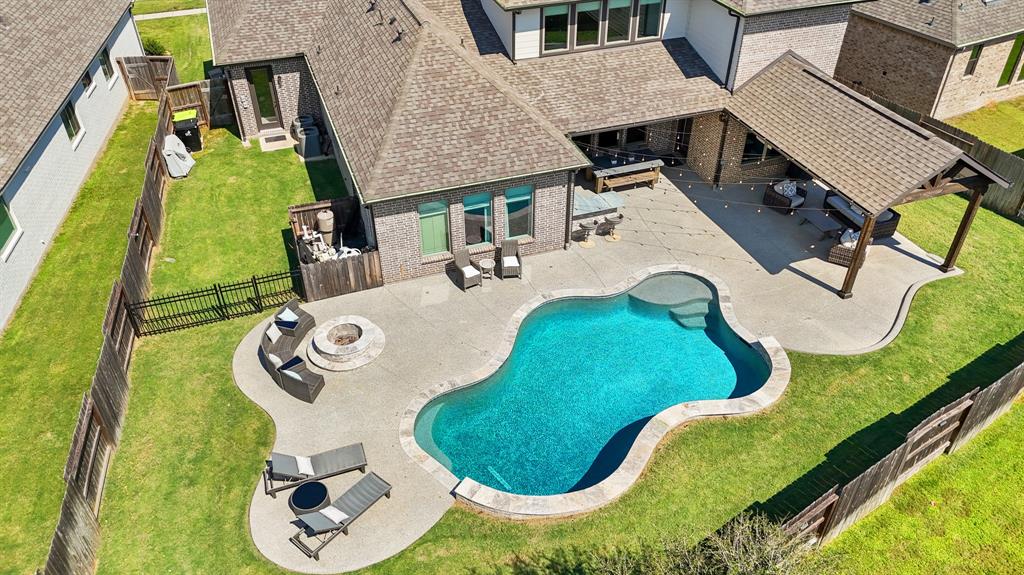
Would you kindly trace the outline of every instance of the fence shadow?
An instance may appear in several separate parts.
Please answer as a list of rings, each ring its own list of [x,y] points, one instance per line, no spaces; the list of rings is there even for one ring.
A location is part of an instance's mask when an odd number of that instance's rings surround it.
[[[845,439],[827,453],[825,460],[764,502],[757,502],[748,507],[747,511],[760,512],[777,521],[783,521],[803,510],[834,485],[847,483],[865,471],[906,441],[906,434],[935,412],[977,387],[985,388],[1013,369],[1024,360],[1024,332],[1004,344],[997,344],[960,369],[950,374],[946,383],[900,413],[891,413]]]

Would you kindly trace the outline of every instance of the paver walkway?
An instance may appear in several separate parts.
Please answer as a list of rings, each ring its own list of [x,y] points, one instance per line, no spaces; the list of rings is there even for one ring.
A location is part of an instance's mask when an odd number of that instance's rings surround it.
[[[409,546],[438,520],[454,501],[442,485],[406,455],[398,440],[399,421],[413,397],[434,384],[481,367],[497,348],[511,314],[538,293],[558,289],[616,285],[636,270],[659,264],[684,262],[714,273],[728,283],[739,322],[760,336],[774,335],[785,347],[825,353],[856,350],[877,342],[890,331],[908,291],[915,283],[941,277],[935,259],[899,235],[873,246],[851,300],[840,300],[834,292],[847,270],[822,260],[827,248],[812,225],[798,226],[799,219],[743,203],[760,198],[746,186],[733,186],[721,191],[693,183],[685,174],[672,180],[664,177],[654,190],[643,188],[624,192],[626,222],[620,226],[621,241],[612,243],[598,237],[595,249],[572,248],[524,258],[523,279],[487,280],[464,294],[446,276],[433,276],[303,305],[320,323],[342,314],[363,315],[382,328],[388,341],[383,352],[373,363],[352,372],[327,375],[327,385],[313,406],[295,400],[278,389],[259,365],[255,352],[265,324],[256,327],[239,345],[234,360],[234,376],[242,391],[271,415],[278,430],[274,450],[308,454],[359,441],[365,444],[369,467],[394,485],[393,498],[379,502],[352,525],[349,536],[340,536],[314,561],[306,558],[286,540],[295,530],[284,493],[274,500],[264,494],[256,476],[249,515],[252,538],[262,554],[285,568],[307,573],[334,573],[353,570],[382,560]],[[355,472],[327,481],[333,498],[361,476]]]
[[[196,8],[194,9],[189,9],[165,12],[136,15],[134,17],[136,21],[143,21],[177,17],[197,15],[207,13],[207,8]]]

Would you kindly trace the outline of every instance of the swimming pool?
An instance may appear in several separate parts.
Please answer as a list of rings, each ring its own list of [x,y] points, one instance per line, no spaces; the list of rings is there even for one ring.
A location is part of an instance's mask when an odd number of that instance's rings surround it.
[[[708,281],[686,273],[655,274],[616,296],[555,299],[537,307],[521,322],[510,355],[494,373],[478,382],[434,398],[419,411],[413,429],[417,444],[458,478],[468,478],[499,491],[530,496],[562,494],[584,490],[601,482],[620,466],[641,430],[653,416],[674,405],[700,400],[721,400],[745,397],[759,390],[772,372],[764,357],[736,334],[722,316],[716,291]]]

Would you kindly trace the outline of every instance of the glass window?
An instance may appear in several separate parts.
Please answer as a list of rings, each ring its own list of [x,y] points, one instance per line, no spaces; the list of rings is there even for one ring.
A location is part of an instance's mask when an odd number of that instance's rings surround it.
[[[4,254],[9,246],[8,244],[13,240],[18,230],[13,218],[9,211],[9,209],[4,201],[0,199],[0,255]]]
[[[969,60],[966,67],[964,76],[970,76],[974,74],[978,61],[982,52],[983,46],[979,44],[972,48]]]
[[[73,104],[68,102],[62,110],[60,116],[68,137],[73,142],[81,131],[81,127],[74,108]]]
[[[600,40],[601,1],[593,1],[591,2],[584,2],[576,5],[576,27],[575,46],[580,47],[595,46],[599,44]]]
[[[110,57],[109,51],[105,46],[98,55],[105,78],[109,81],[114,78],[114,73]]]
[[[93,80],[91,74],[87,70],[83,75],[81,79],[81,83],[84,90],[88,91],[93,84]]]
[[[632,6],[632,0],[608,0],[606,42],[610,43],[617,42],[628,41],[630,36],[630,29]]]
[[[569,5],[559,5],[543,8],[543,25],[544,29],[543,48],[544,52],[568,49]]]
[[[506,237],[510,239],[532,235],[533,209],[533,194],[534,190],[532,185],[527,185],[507,189],[505,193],[506,203]]]
[[[742,163],[749,163],[761,161],[764,155],[766,146],[753,132],[748,132],[746,138],[742,158]]]
[[[641,144],[646,144],[646,127],[631,127],[626,130],[626,146],[633,146]]]
[[[485,193],[466,196],[463,200],[466,242],[469,246],[492,242],[492,212],[491,193]]]
[[[1014,42],[998,84],[998,86],[1004,86],[1010,83],[1017,65],[1020,61],[1022,49],[1024,46],[1024,34],[1019,34],[1016,38]]]
[[[447,202],[443,201],[422,203],[418,207],[421,237],[421,254],[425,256],[449,251],[448,236]]]
[[[660,36],[660,31],[662,8],[662,0],[639,0],[638,25],[637,38],[651,38]]]

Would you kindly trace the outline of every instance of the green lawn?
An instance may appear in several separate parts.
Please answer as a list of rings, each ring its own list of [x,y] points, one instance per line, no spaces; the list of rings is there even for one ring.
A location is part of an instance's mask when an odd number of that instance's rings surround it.
[[[1008,575],[1021,573],[1024,569],[1024,496],[1024,405],[1019,405],[954,455],[939,459],[900,488],[890,502],[845,533],[826,549],[825,554],[840,555],[844,574],[898,573],[902,575],[924,575],[978,573]]]
[[[101,326],[113,281],[118,277],[126,243],[126,232],[143,179],[145,154],[155,125],[155,103],[131,104],[90,177],[83,186],[49,252],[4,334],[0,335],[0,414],[0,557],[0,572],[29,573],[44,564],[65,488],[62,475],[83,393],[89,388],[102,341]]]
[[[178,17],[136,22],[142,39],[151,38],[158,40],[175,59],[179,79],[181,83],[203,80],[206,76],[206,68],[212,60],[212,52],[206,14]]]
[[[1005,151],[1019,155],[1024,157],[1024,97],[1018,99],[1002,102],[984,107],[970,113],[950,119],[949,123],[977,136],[983,140]]]
[[[136,15],[165,12],[206,7],[206,0],[136,0],[134,5],[133,12]]]
[[[902,435],[936,408],[977,385],[992,381],[1022,359],[1017,338],[1024,323],[1024,293],[1006,287],[1024,285],[1024,252],[1007,248],[1024,244],[1024,228],[983,209],[959,261],[967,275],[929,285],[919,293],[904,332],[887,349],[860,357],[829,357],[792,354],[793,380],[782,402],[764,414],[738,420],[697,422],[676,434],[662,446],[643,479],[616,504],[576,520],[526,524],[497,521],[456,507],[409,550],[365,572],[410,574],[463,572],[507,560],[517,552],[555,550],[562,547],[636,543],[668,537],[694,542],[750,506],[778,515],[801,508],[829,485],[847,481],[898,444]],[[238,573],[274,573],[278,570],[258,554],[247,535],[247,505],[262,462],[274,439],[273,423],[233,386],[230,361],[238,341],[259,319],[247,318],[141,341],[133,367],[133,395],[124,440],[111,473],[103,518],[105,538],[99,565],[102,572],[215,572],[228,565]],[[904,207],[903,231],[925,248],[943,254],[966,206],[961,198],[945,197]],[[182,217],[174,213],[168,233],[168,251],[185,250],[187,237],[176,238]],[[993,453],[979,473],[996,473],[1000,459],[1014,453]],[[186,282],[157,270],[158,284],[173,283],[176,290]],[[1024,519],[1004,517],[1018,528]],[[190,247],[209,254],[200,241]]]

